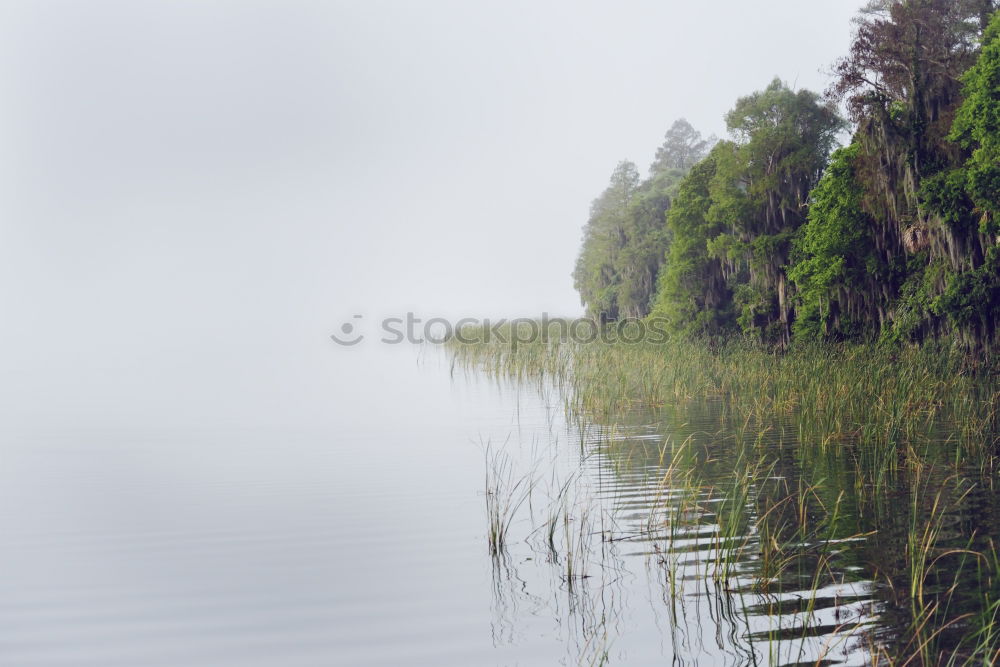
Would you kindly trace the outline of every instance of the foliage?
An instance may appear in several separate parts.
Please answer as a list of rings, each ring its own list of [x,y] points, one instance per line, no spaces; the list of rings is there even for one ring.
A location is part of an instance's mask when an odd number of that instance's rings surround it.
[[[872,0],[861,10],[848,54],[838,62],[829,95],[844,102],[854,130],[850,145],[829,157],[844,126],[831,103],[808,91],[793,91],[777,78],[765,89],[739,99],[726,117],[731,140],[719,142],[699,164],[712,140],[704,140],[684,120],[673,124],[645,182],[640,183],[634,165],[624,163],[592,210],[575,278],[590,315],[604,321],[652,314],[665,319],[671,332],[680,336],[723,337],[738,333],[784,349],[795,339],[878,340],[897,345],[944,339],[975,353],[990,350],[998,343],[1000,216],[1000,17],[997,0]]]
[[[705,138],[684,119],[678,119],[666,133],[664,142],[657,150],[654,161],[650,168],[651,175],[670,170],[678,170],[685,171],[691,168],[705,156],[715,142],[714,137]]]
[[[680,185],[678,193],[667,219],[673,238],[666,265],[659,281],[653,315],[665,319],[670,329],[690,336],[717,335],[732,330],[735,322],[732,307],[732,295],[722,271],[722,262],[708,254],[708,240],[722,232],[721,226],[709,224],[704,218],[711,203],[709,188],[715,174],[718,155],[729,148],[721,143],[707,158],[693,168]]]
[[[623,160],[612,173],[609,185],[602,195],[592,203],[590,217],[584,231],[584,239],[574,275],[575,284],[591,314],[602,320],[617,319],[619,313],[618,296],[621,289],[621,282],[618,274],[619,256],[627,241],[625,230],[629,209],[639,184],[638,171],[633,163]]]
[[[691,165],[703,157],[709,143],[684,120],[678,120],[668,131],[647,179],[642,182],[635,164],[626,160],[618,164],[612,175],[607,189],[592,205],[574,275],[575,285],[590,315],[600,321],[610,321],[628,317],[637,318],[648,315],[655,292],[657,279],[670,242],[665,216],[680,181]]]
[[[798,315],[794,328],[797,337],[805,339],[831,338],[836,339],[869,338],[876,335],[888,305],[881,286],[894,284],[894,271],[876,251],[872,233],[874,222],[864,209],[862,203],[864,194],[858,182],[855,165],[861,148],[855,144],[835,152],[821,181],[813,191],[807,221],[795,241],[797,260],[789,270],[789,276],[798,288]]]
[[[976,65],[969,70],[964,77],[964,100],[956,115],[950,138],[973,153],[959,174],[959,180],[963,175],[968,194],[980,217],[980,231],[984,233],[996,233],[1000,224],[1000,13],[996,13],[984,35],[982,52]]]
[[[795,230],[802,224],[809,191],[818,180],[842,123],[834,111],[810,91],[793,91],[776,79],[764,90],[740,99],[726,119],[734,140],[717,144],[704,168],[689,176],[683,210],[671,218],[671,227],[680,250],[669,259],[657,299],[658,309],[678,333],[714,333],[728,330],[734,315],[743,330],[764,340],[785,344],[789,343],[792,306],[785,271]]]

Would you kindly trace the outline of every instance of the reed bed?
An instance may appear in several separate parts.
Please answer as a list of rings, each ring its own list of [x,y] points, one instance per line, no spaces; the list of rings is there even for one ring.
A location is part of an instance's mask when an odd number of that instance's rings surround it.
[[[500,341],[450,345],[454,365],[483,370],[498,377],[559,388],[568,414],[581,431],[594,425],[612,435],[637,412],[681,435],[687,418],[708,404],[718,419],[718,432],[684,437],[675,445],[669,438],[652,454],[610,437],[596,446],[617,474],[628,475],[631,468],[656,470],[645,515],[631,526],[634,535],[608,534],[608,541],[639,538],[652,541],[651,558],[663,572],[664,597],[673,620],[684,602],[681,581],[695,566],[720,600],[720,608],[745,617],[748,651],[776,662],[824,660],[847,645],[865,647],[872,665],[975,665],[1000,663],[1000,554],[994,541],[1000,524],[996,485],[1000,393],[995,368],[945,347],[899,349],[847,346],[801,346],[780,354],[741,340],[714,347],[680,340],[660,344],[570,343],[545,337],[513,345]],[[567,501],[567,486],[556,490],[539,540],[561,563],[568,586],[602,557],[585,539],[602,509]],[[750,616],[778,619],[766,632],[749,631]],[[852,582],[872,587],[864,596],[850,594]],[[817,637],[827,642],[817,651]]]
[[[663,343],[574,343],[543,337],[511,345],[510,336],[486,341],[471,334],[465,339],[482,341],[468,344],[451,343],[454,363],[471,365],[495,374],[524,381],[548,381],[571,391],[574,411],[605,422],[633,410],[648,410],[706,400],[719,400],[728,412],[750,424],[767,425],[778,419],[793,419],[801,442],[819,446],[854,444],[876,445],[885,465],[896,467],[910,454],[940,458],[942,451],[930,451],[922,445],[946,432],[954,441],[947,454],[991,467],[1000,439],[1000,369],[980,360],[970,360],[964,352],[941,346],[899,349],[874,346],[802,345],[781,354],[742,339],[715,346],[677,339]]]

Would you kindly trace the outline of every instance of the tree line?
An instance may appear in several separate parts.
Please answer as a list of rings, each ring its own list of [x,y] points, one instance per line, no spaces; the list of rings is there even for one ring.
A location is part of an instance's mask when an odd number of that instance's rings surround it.
[[[631,161],[617,164],[606,190],[593,202],[573,280],[590,315],[604,322],[655,315],[676,335],[713,338],[741,334],[784,348],[794,340],[878,340],[896,343],[946,339],[975,350],[991,349],[1000,339],[1000,37],[998,0],[873,0],[859,13],[849,53],[834,65],[834,82],[824,94],[792,89],[777,78],[765,89],[740,98],[725,117],[729,138],[705,138],[683,119],[670,127],[645,180]]]

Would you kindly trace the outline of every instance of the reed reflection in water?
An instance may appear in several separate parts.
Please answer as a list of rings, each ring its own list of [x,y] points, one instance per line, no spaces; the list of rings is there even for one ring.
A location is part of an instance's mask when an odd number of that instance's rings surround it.
[[[496,511],[499,499],[511,528],[502,545],[493,545],[496,641],[517,643],[519,618],[549,615],[563,636],[573,664],[643,664],[667,657],[677,664],[947,664],[961,664],[980,659],[992,640],[997,566],[991,535],[997,534],[995,493],[979,467],[928,463],[878,475],[866,469],[855,443],[801,444],[793,416],[764,423],[735,420],[722,401],[706,400],[653,411],[633,410],[609,424],[579,413],[571,417],[567,441],[532,446],[515,473],[505,447],[487,446],[487,468],[505,471],[506,483],[487,487],[487,511]],[[530,384],[552,405],[573,405],[566,385],[507,378],[497,382]],[[947,447],[948,432],[930,434]]]

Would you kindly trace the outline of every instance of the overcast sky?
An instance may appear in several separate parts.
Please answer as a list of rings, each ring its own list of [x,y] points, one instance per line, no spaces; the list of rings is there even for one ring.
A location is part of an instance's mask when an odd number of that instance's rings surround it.
[[[85,394],[95,389],[88,373],[121,380],[184,367],[197,378],[210,358],[223,376],[255,353],[284,359],[304,346],[327,344],[326,336],[354,313],[375,318],[412,309],[428,316],[578,314],[581,310],[570,276],[589,206],[620,159],[632,159],[644,171],[672,121],[683,116],[704,133],[725,134],[722,117],[738,97],[764,87],[775,75],[798,87],[825,89],[831,63],[848,49],[852,17],[863,1],[576,2],[365,1],[91,2],[6,1],[0,7],[0,362],[7,395],[20,395],[22,414],[33,414],[30,402],[65,385]]]

